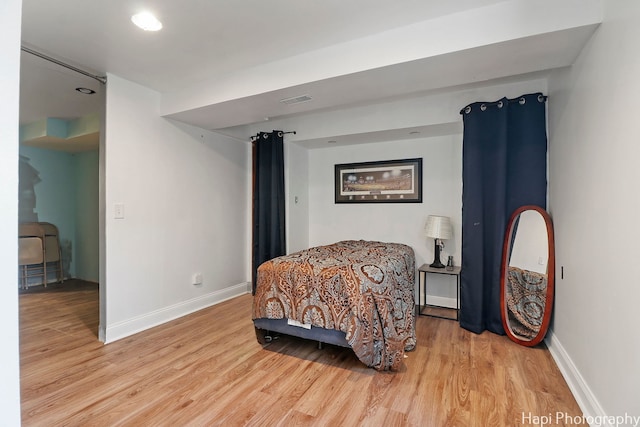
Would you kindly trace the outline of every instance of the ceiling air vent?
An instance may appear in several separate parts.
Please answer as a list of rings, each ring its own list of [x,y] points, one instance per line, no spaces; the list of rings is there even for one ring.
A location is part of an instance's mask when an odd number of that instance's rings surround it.
[[[308,95],[301,95],[299,96],[291,97],[289,98],[281,99],[280,102],[287,105],[291,105],[310,101],[312,100],[312,97]]]

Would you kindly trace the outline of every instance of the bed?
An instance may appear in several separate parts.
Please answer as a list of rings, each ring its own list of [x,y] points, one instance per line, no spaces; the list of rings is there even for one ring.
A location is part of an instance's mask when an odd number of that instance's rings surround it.
[[[253,301],[253,319],[258,341],[264,343],[271,332],[282,333],[332,344],[350,347],[364,364],[378,370],[397,370],[402,365],[405,351],[413,350],[416,344],[415,329],[414,287],[415,283],[415,256],[412,248],[404,244],[357,240],[347,240],[324,246],[320,246],[272,259],[258,266],[256,289]]]

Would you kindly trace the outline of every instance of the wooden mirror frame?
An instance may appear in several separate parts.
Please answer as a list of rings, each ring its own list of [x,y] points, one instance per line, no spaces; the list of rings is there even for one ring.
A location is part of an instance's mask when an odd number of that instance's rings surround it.
[[[555,252],[553,226],[550,216],[545,210],[538,206],[534,205],[525,205],[515,210],[511,216],[508,224],[504,239],[502,259],[500,285],[500,305],[502,322],[506,335],[513,341],[521,345],[531,347],[540,343],[544,338],[549,326],[553,306],[555,279]],[[533,210],[539,213],[545,221],[547,234],[548,248],[547,277],[547,287],[544,310],[541,324],[538,333],[530,340],[523,339],[513,333],[509,324],[506,299],[506,285],[507,275],[515,222],[519,217],[522,212]]]

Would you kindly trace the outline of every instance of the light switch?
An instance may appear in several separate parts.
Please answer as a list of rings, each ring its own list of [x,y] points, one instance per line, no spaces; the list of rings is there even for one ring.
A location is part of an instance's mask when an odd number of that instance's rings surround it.
[[[124,204],[122,203],[116,203],[114,206],[114,218],[117,219],[124,219]]]

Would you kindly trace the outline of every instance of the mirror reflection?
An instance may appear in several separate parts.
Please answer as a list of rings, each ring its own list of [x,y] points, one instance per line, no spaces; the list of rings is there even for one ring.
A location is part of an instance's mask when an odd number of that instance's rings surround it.
[[[503,258],[502,286],[503,325],[508,336],[515,341],[525,345],[535,345],[543,339],[548,327],[552,303],[553,274],[550,274],[553,263],[553,246],[551,222],[547,212],[536,206],[527,206],[519,209],[513,214],[506,233]]]

